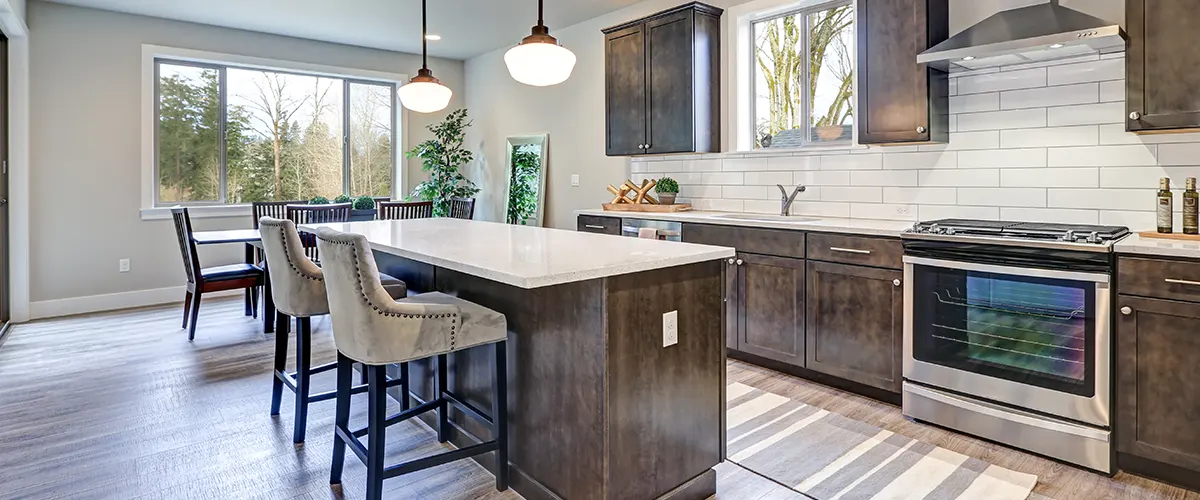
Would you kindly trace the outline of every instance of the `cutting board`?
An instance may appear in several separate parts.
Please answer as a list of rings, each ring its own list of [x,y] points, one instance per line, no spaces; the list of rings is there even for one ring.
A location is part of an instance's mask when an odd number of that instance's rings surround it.
[[[654,212],[659,213],[684,212],[692,210],[691,204],[672,204],[668,205],[658,204],[634,204],[624,203],[618,204],[606,203],[601,205],[605,211],[626,212]]]
[[[1200,235],[1194,235],[1178,233],[1159,233],[1156,231],[1143,231],[1138,233],[1143,238],[1159,239],[1180,240],[1185,241],[1200,242]]]

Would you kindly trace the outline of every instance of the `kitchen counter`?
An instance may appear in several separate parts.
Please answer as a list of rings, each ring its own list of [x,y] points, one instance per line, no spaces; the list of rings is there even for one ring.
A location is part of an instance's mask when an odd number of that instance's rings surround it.
[[[899,237],[903,231],[912,227],[913,222],[885,220],[833,218],[815,216],[793,215],[797,219],[812,219],[796,221],[782,221],[762,219],[731,218],[727,216],[752,217],[759,215],[766,217],[779,217],[770,215],[722,212],[712,211],[696,211],[667,213],[623,212],[607,211],[600,209],[576,210],[576,215],[585,215],[620,218],[632,218],[723,225],[825,232],[872,236]]]
[[[302,225],[300,229],[311,231],[323,226],[340,231],[366,235],[374,250],[522,288],[535,288],[733,257],[735,249],[695,244],[681,244],[645,239],[615,239],[595,234],[536,227],[449,218],[374,221]]]
[[[1142,237],[1135,233],[1121,240],[1114,245],[1114,251],[1120,254],[1129,254],[1174,257],[1196,258],[1200,260],[1200,242]]]

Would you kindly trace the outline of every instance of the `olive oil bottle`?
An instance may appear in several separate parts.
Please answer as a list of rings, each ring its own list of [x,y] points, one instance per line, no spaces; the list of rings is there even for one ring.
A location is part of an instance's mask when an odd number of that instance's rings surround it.
[[[1193,235],[1200,234],[1200,218],[1198,218],[1198,209],[1200,209],[1200,195],[1197,191],[1195,176],[1186,178],[1186,189],[1183,195],[1183,233]]]
[[[1167,176],[1160,179],[1160,187],[1157,194],[1157,229],[1158,233],[1168,234],[1173,232],[1173,196],[1170,187],[1170,180]]]

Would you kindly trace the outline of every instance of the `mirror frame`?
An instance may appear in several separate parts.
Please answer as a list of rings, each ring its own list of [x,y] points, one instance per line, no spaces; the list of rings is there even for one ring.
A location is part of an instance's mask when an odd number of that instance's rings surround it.
[[[543,227],[545,207],[546,176],[548,168],[549,147],[548,142],[548,133],[511,136],[506,139],[507,147],[506,146],[505,169],[506,185],[502,220],[507,224],[507,214],[512,185],[512,156],[516,147],[527,145],[541,145],[540,164],[540,173],[538,182],[537,207],[534,215],[529,220],[538,227]]]

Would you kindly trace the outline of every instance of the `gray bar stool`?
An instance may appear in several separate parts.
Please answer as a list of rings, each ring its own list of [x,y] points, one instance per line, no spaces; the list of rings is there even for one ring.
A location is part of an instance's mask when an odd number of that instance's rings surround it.
[[[367,466],[367,500],[380,500],[385,479],[490,452],[496,452],[496,488],[501,491],[508,489],[506,325],[505,315],[476,304],[441,293],[425,293],[398,300],[390,298],[380,283],[373,254],[364,236],[321,228],[317,234],[317,245],[323,261],[335,342],[338,350],[337,373],[337,398],[331,484],[340,484],[347,445]],[[490,427],[493,440],[391,466],[384,467],[385,428],[432,410],[437,410],[439,443],[447,441],[449,432],[448,411],[450,405]],[[447,353],[490,344],[495,354],[492,415],[488,416],[449,391],[446,382]],[[386,365],[434,357],[438,364],[433,397],[417,406],[387,417]],[[354,431],[349,426],[352,365],[356,361],[366,365],[369,389],[368,426]],[[363,434],[369,439],[366,447],[358,440]]]
[[[310,394],[310,375],[334,369],[336,363],[311,367],[311,316],[329,314],[323,271],[307,256],[294,223],[290,220],[263,217],[258,221],[268,271],[271,275],[270,284],[275,306],[280,316],[278,324],[286,324],[285,316],[294,317],[296,322],[296,371],[293,375],[286,371],[288,334],[282,329],[276,333],[271,415],[278,416],[284,384],[295,393],[294,443],[303,443],[305,435],[308,404],[335,398],[336,392]],[[379,277],[386,293],[391,297],[403,298],[407,293],[405,284],[400,280],[384,275]],[[404,365],[398,379],[388,382],[393,385],[401,385],[407,394],[407,365]],[[354,389],[354,393],[367,392],[365,384]],[[364,366],[362,383],[366,384],[366,372]]]

